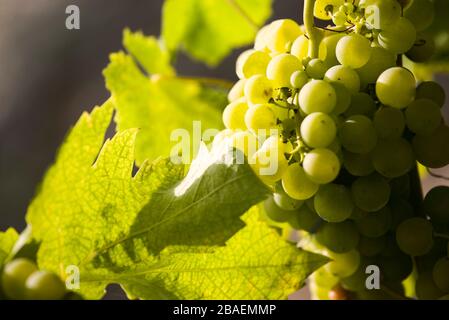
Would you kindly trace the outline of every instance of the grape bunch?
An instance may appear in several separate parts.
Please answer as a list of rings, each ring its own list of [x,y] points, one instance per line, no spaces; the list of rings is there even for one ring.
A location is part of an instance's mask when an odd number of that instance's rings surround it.
[[[277,20],[262,28],[257,34],[254,48],[243,52],[236,62],[236,72],[239,79],[227,96],[230,103],[223,112],[224,130],[216,136],[212,146],[230,146],[240,151],[259,177],[273,190],[273,194],[264,204],[267,219],[272,223],[287,223],[302,234],[301,245],[330,257],[332,261],[312,275],[310,285],[313,296],[320,299],[341,299],[351,297],[370,299],[389,297],[386,290],[404,295],[403,281],[407,279],[419,299],[447,298],[449,293],[449,259],[447,233],[449,229],[449,187],[438,187],[429,192],[424,201],[419,201],[416,166],[417,162],[428,168],[440,168],[449,164],[449,128],[444,122],[441,111],[445,101],[445,92],[439,84],[432,81],[418,83],[413,73],[402,66],[403,58],[422,63],[432,56],[434,48],[433,39],[424,33],[434,16],[433,2],[429,0],[399,1],[395,0],[316,0],[314,10],[315,18],[334,23],[325,28],[312,28],[318,43],[314,43],[308,29],[289,19]],[[366,267],[370,265],[379,266],[383,290],[366,290]]]
[[[65,285],[58,276],[53,273],[43,270],[39,270],[34,262],[27,258],[16,258],[5,265],[1,273],[0,284],[0,296],[5,295],[6,299],[19,300],[48,300],[73,299],[79,296],[71,292],[67,292]]]

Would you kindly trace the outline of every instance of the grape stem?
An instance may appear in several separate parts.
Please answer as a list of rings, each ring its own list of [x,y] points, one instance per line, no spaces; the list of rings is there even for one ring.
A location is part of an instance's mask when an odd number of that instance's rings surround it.
[[[258,24],[254,21],[242,7],[238,4],[236,0],[227,0],[230,5],[242,16],[255,31],[257,31],[259,28]]]
[[[315,0],[304,0],[304,6],[303,19],[306,30],[307,35],[310,42],[309,51],[309,56],[313,59],[318,58],[319,48],[319,44],[317,30],[314,25],[314,10]]]

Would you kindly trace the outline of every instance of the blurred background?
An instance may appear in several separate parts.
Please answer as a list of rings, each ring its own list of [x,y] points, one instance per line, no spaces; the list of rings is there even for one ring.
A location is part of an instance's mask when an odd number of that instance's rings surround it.
[[[107,66],[109,53],[121,50],[122,29],[129,27],[133,30],[141,29],[147,34],[160,35],[162,0],[96,0],[0,0],[0,230],[12,225],[21,231],[25,227],[24,214],[47,167],[52,163],[56,151],[70,127],[76,122],[82,112],[102,103],[108,97],[101,71]],[[177,63],[177,71],[183,75],[200,75],[235,80],[235,59],[241,50],[237,50],[215,69],[210,69],[181,55]],[[301,0],[276,0],[273,5],[274,13],[270,21],[281,17],[301,20]],[[66,7],[71,4],[79,5],[81,13],[81,30],[69,30],[65,29]],[[446,183],[440,179],[426,178],[424,182],[424,190],[436,183]],[[440,76],[439,80],[449,93],[448,76]]]

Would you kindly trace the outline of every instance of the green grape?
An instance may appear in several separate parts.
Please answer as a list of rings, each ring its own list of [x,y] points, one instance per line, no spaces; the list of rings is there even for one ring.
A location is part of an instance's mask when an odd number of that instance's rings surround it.
[[[284,191],[280,191],[282,192],[277,192],[273,194],[273,198],[275,203],[282,209],[287,210],[296,210],[300,208],[303,204],[303,201],[299,200],[293,199],[287,195]]]
[[[357,93],[360,88],[360,79],[356,71],[350,68],[341,65],[337,65],[332,67],[325,73],[324,80],[331,82],[338,82],[342,84],[353,94]]]
[[[345,121],[340,129],[339,135],[342,144],[345,149],[351,152],[356,153],[367,153],[373,150],[377,143],[377,135],[371,120],[368,117],[360,115],[355,115],[350,117]]]
[[[373,164],[377,172],[388,178],[393,178],[401,176],[410,171],[415,162],[413,151],[410,144],[407,140],[400,138],[401,139],[385,140],[380,140],[376,147],[372,153],[372,158]]]
[[[311,198],[318,191],[319,185],[311,181],[307,176],[303,168],[298,164],[296,163],[289,166],[284,174],[282,178],[282,185],[285,191],[288,195],[294,199],[301,200],[305,200]]]
[[[361,261],[357,269],[353,274],[348,277],[342,278],[341,280],[341,284],[344,289],[352,291],[362,291],[366,289],[366,280],[368,276],[366,272],[367,263]]]
[[[424,33],[418,33],[415,43],[411,49],[407,51],[406,56],[412,61],[420,63],[425,62],[430,60],[434,54],[436,49],[435,39],[431,35]]]
[[[237,76],[241,79],[247,79],[255,75],[265,75],[265,73],[267,66],[270,61],[270,57],[268,53],[251,49],[242,53],[238,58],[236,64],[236,70]]]
[[[385,105],[396,108],[401,109],[406,107],[414,100],[416,91],[415,87],[416,85],[416,81],[414,75],[407,69],[400,67],[395,67],[385,70],[379,77],[376,83],[376,93],[380,101]]]
[[[251,133],[247,131],[243,132],[238,132],[229,137],[229,144],[230,146],[239,150],[248,158],[251,158],[257,150],[259,146],[258,140],[257,140],[256,136]]]
[[[58,276],[53,273],[46,271],[36,271],[27,278],[26,283],[26,290],[27,298],[31,300],[58,300],[62,299],[66,292],[66,289],[64,284]]]
[[[293,88],[297,89],[301,89],[309,80],[309,78],[306,72],[301,70],[297,70],[299,71],[295,71],[291,76],[290,80],[290,84]]]
[[[343,160],[344,158],[343,164],[346,169],[351,175],[358,176],[365,176],[369,175],[375,171],[374,167],[371,161],[371,156],[368,154],[358,154],[349,152],[345,150],[343,152]]]
[[[375,113],[373,123],[376,130],[377,134],[380,139],[397,139],[401,137],[404,131],[405,127],[405,120],[403,112],[399,109],[387,107],[383,107]]]
[[[416,90],[416,99],[429,99],[435,102],[440,107],[444,106],[445,98],[446,98],[444,89],[436,82],[432,81],[427,81],[419,84]]]
[[[421,135],[432,135],[438,128],[442,122],[442,118],[440,108],[436,103],[431,100],[425,99],[419,99],[412,102],[407,108],[405,112],[406,118],[406,122],[409,129],[415,133]]]
[[[253,132],[253,133],[257,134],[261,132],[267,136],[270,129],[275,129],[277,125],[277,120],[271,104],[258,104],[248,109],[245,115],[244,120],[247,128]]]
[[[304,158],[303,165],[304,170],[309,179],[314,182],[320,184],[326,184],[331,182],[337,177],[341,167],[340,162],[337,156],[333,152],[328,149],[322,148],[317,148],[307,153]]]
[[[323,80],[312,80],[305,85],[302,89],[299,94],[299,104],[303,112],[309,114],[315,112],[320,112],[329,113],[333,111],[337,103],[337,98],[336,93],[333,87],[328,83]]]
[[[344,221],[350,217],[354,209],[354,205],[351,196],[350,192],[344,185],[331,184],[322,185],[316,194],[314,200],[314,207],[318,215],[323,219],[328,222],[340,222]]]
[[[392,192],[391,191],[392,197],[401,197],[407,200],[410,196],[410,178],[408,174],[394,178],[390,180],[390,184]]]
[[[316,213],[306,206],[302,206],[298,211],[296,211],[290,219],[289,222],[292,227],[297,230],[304,230],[310,233],[315,233],[323,222],[323,221]]]
[[[337,9],[342,5],[344,4],[345,0],[317,0],[315,1],[314,10],[314,16],[322,20],[331,20],[332,18],[332,12]]]
[[[279,53],[283,53],[288,52],[292,42],[296,39],[303,34],[300,26],[294,21],[290,19],[284,19],[273,21],[270,25],[269,30],[266,35],[266,43],[268,48],[273,52]]]
[[[427,29],[432,23],[434,19],[435,13],[434,5],[432,1],[428,0],[413,0],[412,4],[404,10],[404,16],[412,22],[416,29],[416,30],[421,31]]]
[[[337,11],[337,12],[333,14],[332,19],[332,20],[337,27],[344,26],[345,26],[347,21],[347,17],[345,13],[341,11]]]
[[[343,65],[354,69],[363,67],[369,60],[371,55],[371,51],[370,41],[366,38],[360,34],[352,33],[341,38],[338,43],[336,49],[336,55],[339,62]]]
[[[403,221],[413,217],[414,215],[414,210],[410,203],[407,201],[401,198],[395,198],[390,200],[389,205],[390,208],[392,213],[392,219],[391,230],[396,230],[397,228]]]
[[[266,69],[266,74],[268,79],[272,81],[274,87],[278,88],[281,87],[288,87],[290,84],[290,79],[293,73],[303,67],[299,59],[293,55],[285,53],[276,56],[270,61]]]
[[[414,217],[406,220],[401,223],[398,227],[396,231],[396,238],[399,248],[405,253],[412,256],[420,256],[425,254],[429,252],[433,245],[433,228],[430,222],[423,218]]]
[[[25,284],[27,279],[33,272],[37,271],[37,266],[31,261],[25,258],[20,258],[13,260],[5,265],[1,277],[1,282],[3,290],[7,297],[11,299],[18,300],[26,299],[26,295]]]
[[[364,217],[369,214],[368,212],[364,211],[361,209],[357,207],[355,207],[349,219],[356,221]]]
[[[295,56],[301,61],[309,57],[309,52],[310,42],[308,38],[304,35],[301,35],[293,42],[290,53]],[[319,51],[318,58],[322,60],[326,57],[327,52],[327,48],[323,42],[321,42],[319,46]]]
[[[316,285],[320,287],[330,289],[337,285],[339,281],[339,278],[328,272],[325,267],[322,267],[317,270],[311,275],[311,278]]]
[[[248,102],[252,104],[261,104],[266,103],[272,98],[273,92],[273,85],[270,80],[269,80],[263,75],[255,75],[247,80],[245,84],[244,91],[245,96]]]
[[[380,210],[376,212],[365,215],[363,218],[356,220],[357,228],[361,235],[372,238],[380,237],[386,234],[390,228],[391,224],[392,216],[390,208],[385,207]]]
[[[363,92],[359,92],[352,95],[350,106],[344,114],[346,117],[350,117],[354,115],[364,115],[371,118],[376,110],[376,105],[374,101],[369,94]]]
[[[418,161],[423,165],[430,168],[440,168],[445,166],[449,164],[449,129],[446,125],[442,124],[432,135],[428,136],[416,135],[413,139],[413,150],[415,154]]]
[[[326,64],[321,60],[319,59],[311,59],[307,64],[306,68],[305,70],[309,77],[310,77],[314,79],[323,79],[326,72],[327,68]]]
[[[449,186],[437,186],[430,190],[426,195],[423,204],[423,210],[431,219],[432,223],[440,225],[449,224]]]
[[[323,59],[327,66],[331,67],[339,64],[338,60],[336,56],[336,47],[339,41],[345,34],[343,33],[333,33],[330,35],[325,37],[322,41],[319,47],[323,46],[325,48],[321,51],[325,51],[325,56]]]
[[[327,271],[336,276],[340,278],[344,278],[350,276],[356,272],[360,264],[360,254],[356,250],[352,250],[341,254],[332,252],[329,252],[329,257],[334,260],[325,265]]]
[[[448,243],[446,239],[438,237],[434,239],[434,244],[429,252],[423,256],[415,257],[416,267],[419,272],[425,271],[432,270],[437,262],[440,258],[446,256],[447,252],[447,247]]]
[[[285,210],[276,205],[274,201],[273,197],[269,197],[268,199],[264,201],[264,210],[266,215],[268,219],[274,222],[281,223],[287,222],[292,216],[296,212],[289,210]]]
[[[379,44],[384,48],[394,54],[399,54],[404,53],[411,49],[416,39],[416,30],[414,26],[407,18],[401,17],[394,24],[383,30],[379,33],[378,40]]]
[[[386,70],[396,65],[396,56],[383,48],[379,47],[372,47],[371,51],[372,51],[370,59],[365,65],[360,68],[356,69],[360,79],[360,84],[361,90],[365,88],[370,84],[374,84],[380,75]]]
[[[359,4],[361,8],[365,8],[365,16],[367,23],[376,29],[387,29],[393,24],[400,18],[402,13],[400,4],[395,0],[361,0]]]
[[[434,282],[439,289],[446,293],[449,293],[449,258],[447,257],[443,257],[437,261],[433,269],[433,278]]]
[[[284,156],[285,150],[284,144],[283,144],[281,139],[276,136],[272,136],[265,140],[262,146],[253,156],[251,160],[250,164],[252,168],[256,173],[265,183],[270,184],[280,180],[288,167],[288,162]]]
[[[367,212],[374,212],[379,210],[383,208],[388,202],[390,195],[391,190],[389,185],[387,181],[382,177],[378,174],[375,173],[368,176],[360,177],[352,183],[351,190],[352,196],[356,206]]]
[[[351,103],[351,95],[349,91],[345,86],[340,83],[336,82],[332,82],[331,84],[334,89],[336,93],[337,100],[336,105],[333,111],[334,114],[339,115],[345,112],[349,107]]]
[[[382,236],[374,238],[364,237],[366,236],[360,236],[359,245],[358,243],[358,248],[357,248],[361,255],[368,257],[372,257],[377,255],[380,254],[385,247],[386,245],[386,237]]]
[[[403,281],[412,273],[413,269],[413,261],[411,257],[404,254],[400,254],[393,257],[384,257],[384,256],[379,259],[379,267],[381,271],[384,281]]]
[[[304,119],[300,126],[301,136],[307,145],[313,148],[321,148],[326,147],[332,143],[336,136],[337,128],[336,130],[336,125],[332,118],[328,115],[324,113],[320,112],[316,112],[309,115]]]
[[[416,281],[415,289],[417,298],[421,300],[435,300],[440,298],[440,297],[444,296],[444,292],[440,289],[438,287],[433,280],[433,276],[432,271],[427,271],[423,273],[420,273]]]
[[[255,39],[254,48],[255,50],[269,52],[269,49],[267,45],[268,43],[270,33],[272,30],[272,25],[268,24],[259,29],[259,30],[256,35]]]
[[[244,99],[238,99],[227,106],[224,110],[222,116],[223,122],[226,128],[232,130],[246,130],[245,119],[245,115],[248,110],[248,105]]]
[[[314,198],[310,198],[305,201],[307,207],[311,210],[316,213],[316,211],[314,205]]]
[[[353,222],[351,221],[343,221],[345,222],[333,223],[327,223],[323,224],[316,234],[316,238],[317,242],[333,252],[338,253],[345,253],[354,249],[357,247],[359,239],[359,234]]]
[[[245,79],[240,79],[240,80],[236,82],[229,92],[228,95],[228,101],[231,103],[243,97],[244,97],[244,89],[246,81]]]

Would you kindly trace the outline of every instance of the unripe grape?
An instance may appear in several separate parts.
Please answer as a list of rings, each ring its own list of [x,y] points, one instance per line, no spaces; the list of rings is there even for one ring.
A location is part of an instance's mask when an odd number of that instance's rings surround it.
[[[317,193],[314,199],[314,207],[319,216],[323,219],[328,222],[340,222],[344,221],[350,217],[354,209],[354,204],[351,198],[350,191],[346,187],[342,185],[332,184],[328,184],[320,187],[320,189]]]
[[[261,134],[269,137],[269,130],[276,128],[277,124],[277,120],[271,104],[258,104],[248,109],[245,115],[245,123],[248,129],[252,131],[255,134]]]
[[[321,184],[326,184],[332,182],[337,177],[340,170],[341,165],[339,159],[333,152],[328,149],[323,148],[319,148],[311,151],[307,153],[304,159],[303,164],[303,168],[309,179],[316,183]]]
[[[348,172],[352,175],[357,176],[366,176],[374,172],[374,167],[371,161],[371,156],[368,154],[360,154],[352,153],[344,150],[343,154],[344,162],[344,166]]]
[[[396,231],[396,237],[397,243],[400,249],[405,253],[412,256],[419,256],[424,255],[430,251],[433,245],[433,228],[430,222],[423,218],[414,217],[406,220],[399,225]]]
[[[271,184],[281,179],[288,167],[288,163],[284,155],[284,147],[282,142],[279,138],[275,136],[271,136],[265,141],[260,149],[256,152],[252,158],[251,165],[254,171],[259,175],[261,179],[270,184]]]
[[[314,212],[308,206],[304,205],[304,206],[300,207],[298,211],[292,216],[289,222],[292,227],[297,230],[302,230],[306,231],[310,233],[315,233],[318,229],[320,225],[325,222]]]
[[[299,97],[299,103],[302,110],[307,114],[315,112],[321,112],[328,113],[332,112],[336,105],[337,101],[336,93],[333,87],[328,83],[322,80],[312,80],[305,85],[300,92]]]
[[[430,136],[436,131],[441,124],[442,118],[440,108],[436,103],[431,100],[425,99],[417,99],[410,104],[405,111],[407,127],[412,131],[417,134]]]
[[[432,1],[428,0],[413,0],[410,6],[408,6],[404,12],[404,16],[412,22],[418,32],[427,29],[432,23],[434,19],[435,14],[434,5]]]
[[[329,262],[325,267],[330,273],[341,278],[349,277],[356,272],[360,264],[360,255],[356,250],[352,250],[347,252],[340,254],[333,252],[329,252],[329,257],[334,261]],[[335,238],[332,240],[335,241]]]
[[[327,67],[323,61],[319,59],[313,59],[308,62],[308,63],[305,70],[306,72],[311,78],[316,79],[323,79],[327,69]]]
[[[339,132],[340,139],[344,148],[349,151],[355,153],[367,153],[373,150],[377,143],[377,135],[373,125],[370,119],[365,116],[360,115],[356,115],[350,117],[345,121],[340,129],[340,134]]]
[[[412,47],[415,42],[416,38],[416,30],[412,23],[408,19],[401,17],[395,23],[379,33],[378,40],[379,44],[384,48],[389,51],[395,54],[399,54],[407,52]]]
[[[237,76],[241,79],[246,79],[252,76],[261,74],[264,75],[268,64],[270,60],[270,56],[265,52],[251,49],[242,53],[238,58],[236,64],[236,70]]]
[[[309,55],[310,40],[304,35],[301,35],[293,42],[290,53],[295,56],[301,61],[302,61],[308,57]],[[326,56],[327,52],[326,47],[326,46],[322,41],[319,46],[319,52],[318,56],[322,61]]]
[[[391,226],[392,221],[392,217],[391,210],[387,207],[385,207],[380,210],[376,212],[370,213],[355,221],[357,226],[357,228],[361,235],[372,238],[376,238],[385,235],[389,230]]]
[[[395,0],[361,0],[359,4],[361,8],[365,8],[365,17],[368,24],[372,26],[376,29],[386,29],[393,24],[400,18],[402,13],[400,4]]]
[[[434,39],[430,35],[423,33],[418,33],[416,41],[412,48],[408,52],[407,50],[406,56],[412,61],[420,63],[425,62],[431,59],[435,53],[436,47]]]
[[[314,16],[322,20],[331,20],[332,18],[332,12],[338,10],[339,7],[344,4],[345,0],[316,0],[314,6]]]
[[[371,48],[369,40],[363,36],[354,33],[341,38],[339,41],[336,48],[336,55],[339,62],[343,65],[354,69],[363,67],[369,60],[371,55]]]
[[[433,279],[432,271],[424,271],[426,272],[420,273],[416,281],[415,288],[417,298],[423,300],[434,300],[438,299],[443,296],[444,296],[444,292],[438,288]]]
[[[317,191],[319,187],[316,183],[312,182],[307,176],[303,168],[298,164],[296,163],[289,166],[284,174],[282,178],[282,184],[283,188],[288,195],[294,199],[301,200],[305,200],[311,198]]]
[[[324,80],[331,82],[337,82],[342,84],[353,94],[357,93],[360,88],[360,80],[358,74],[353,69],[340,65],[332,67],[325,73]]]
[[[305,118],[301,124],[300,130],[301,132],[301,136],[304,140],[308,146],[315,148],[322,148],[326,147],[332,143],[336,136],[337,129],[335,123],[330,116],[324,113],[320,112],[316,112],[309,115]]]
[[[295,71],[291,76],[290,80],[290,84],[293,88],[297,89],[301,89],[309,80],[309,78],[306,72],[301,70],[297,70],[299,71]]]
[[[296,210],[302,207],[303,203],[303,201],[294,199],[290,197],[282,190],[281,192],[277,192],[273,194],[273,198],[275,203],[281,208],[285,210]]]
[[[246,81],[245,79],[240,79],[240,80],[236,82],[229,92],[228,95],[228,100],[230,103],[235,101],[236,100],[241,98],[244,97],[244,89]]]
[[[273,21],[270,25],[269,30],[266,35],[267,41],[266,39],[267,46],[272,52],[283,53],[287,52],[291,44],[297,38],[303,33],[299,25],[294,21],[290,19],[284,19]]]
[[[361,177],[354,181],[351,187],[352,196],[355,203],[361,209],[369,212],[373,212],[377,211],[381,209],[388,203],[390,196],[391,189],[388,183],[384,178],[377,174],[372,174],[372,175]]]
[[[272,98],[273,92],[273,85],[270,80],[269,80],[263,75],[255,75],[247,80],[245,84],[244,90],[245,96],[250,104],[258,104],[267,103]]]
[[[374,84],[378,78],[385,70],[395,66],[396,64],[396,56],[392,53],[380,47],[372,47],[371,52],[371,56],[369,60],[365,65],[360,68],[356,69],[360,79],[361,89],[366,88],[370,84]]]
[[[430,168],[440,168],[445,166],[449,164],[449,129],[446,125],[442,124],[433,134],[429,136],[417,135],[413,138],[413,150],[415,154],[418,161],[423,165]]]
[[[416,99],[429,99],[435,102],[441,108],[444,104],[445,100],[446,97],[444,89],[437,82],[431,81],[427,81],[419,84],[416,90]]]
[[[380,140],[376,147],[372,153],[372,158],[373,164],[377,172],[388,178],[395,178],[405,174],[411,170],[415,162],[413,151],[410,144],[407,140],[400,138],[401,139],[384,140]]]
[[[61,279],[53,273],[46,271],[36,271],[30,275],[26,281],[26,286],[27,298],[33,300],[58,300],[62,298],[66,292],[65,286]]]
[[[325,52],[324,57],[320,54],[320,58],[325,62],[328,67],[331,67],[339,64],[338,60],[336,56],[336,47],[339,41],[346,34],[342,33],[333,33],[329,36],[326,36],[322,41],[320,45],[320,53]]]
[[[246,113],[248,109],[248,105],[244,99],[240,99],[234,102],[233,102],[226,107],[223,112],[222,117],[224,125],[227,129],[236,130],[247,130],[244,118]]]
[[[383,107],[375,113],[373,122],[378,136],[382,139],[397,139],[401,137],[404,131],[405,127],[405,119],[402,111],[398,109],[387,107]]]
[[[375,102],[370,95],[364,92],[358,92],[353,94],[351,98],[351,102],[349,107],[344,114],[347,117],[358,115],[368,116],[366,117],[372,118],[375,112],[377,107]]]
[[[18,300],[26,299],[26,293],[25,284],[27,279],[33,272],[37,271],[37,266],[31,261],[27,259],[23,258],[18,258],[6,264],[4,267],[1,278],[2,286],[4,292],[8,298]]]
[[[293,73],[301,69],[302,65],[298,58],[293,55],[289,54],[280,54],[275,57],[270,61],[266,70],[266,74],[268,79],[272,81],[274,88],[289,87],[290,83],[290,79]]]
[[[254,48],[255,50],[269,52],[268,43],[269,38],[268,36],[271,31],[271,24],[270,24],[263,26],[257,33],[255,39]]]
[[[406,107],[414,100],[416,92],[416,81],[414,75],[407,69],[400,67],[394,67],[389,69],[388,69],[381,74],[377,80],[376,85],[376,93],[380,101],[385,105],[396,108],[401,109]]]
[[[335,107],[333,111],[334,114],[339,115],[346,112],[350,106],[351,105],[351,101],[352,99],[351,94],[347,88],[342,84],[338,82],[332,82],[331,84],[334,89],[336,94],[337,102]]]
[[[449,259],[448,257],[444,257],[440,259],[439,259],[435,265],[433,269],[433,278],[434,282],[439,289],[448,294],[449,290]]]
[[[283,223],[288,221],[294,213],[296,211],[287,210],[280,208],[274,201],[273,197],[269,197],[268,199],[264,201],[264,212],[265,212],[268,219],[274,222]]]
[[[426,195],[423,204],[423,210],[431,219],[432,223],[436,224],[441,225],[449,224],[449,187],[445,186],[437,186],[429,191]]]

